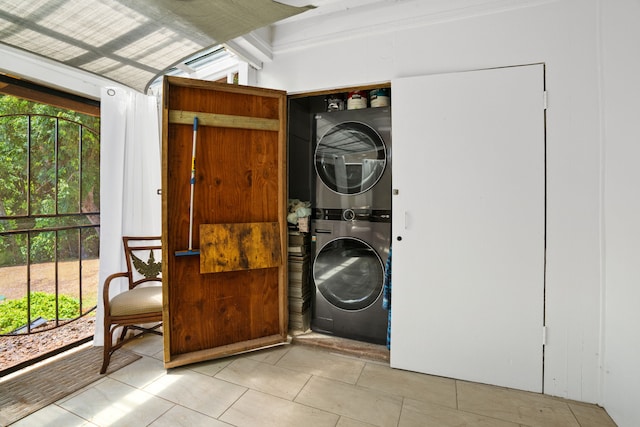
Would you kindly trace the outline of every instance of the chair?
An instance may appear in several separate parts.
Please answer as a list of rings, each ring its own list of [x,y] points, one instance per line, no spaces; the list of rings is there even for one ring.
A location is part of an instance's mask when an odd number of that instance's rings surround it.
[[[162,310],[161,245],[159,236],[137,237],[130,237],[124,236],[123,241],[127,267],[127,271],[111,274],[105,280],[103,292],[104,318],[104,353],[101,374],[106,372],[112,354],[129,340],[146,332],[162,335],[158,328],[162,327]],[[109,300],[109,289],[112,282],[117,279],[128,279],[128,289]],[[130,328],[143,332],[125,339],[127,332]],[[113,335],[120,326],[122,331],[117,342],[113,344]],[[154,324],[148,328],[141,325]]]

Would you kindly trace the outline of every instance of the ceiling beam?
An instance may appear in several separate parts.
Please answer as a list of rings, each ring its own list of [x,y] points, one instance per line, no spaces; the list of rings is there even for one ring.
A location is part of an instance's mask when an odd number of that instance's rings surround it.
[[[265,28],[251,32],[243,36],[235,38],[225,43],[225,46],[232,52],[256,69],[261,69],[264,62],[271,62],[273,57],[270,43],[267,41],[270,30],[269,28]]]

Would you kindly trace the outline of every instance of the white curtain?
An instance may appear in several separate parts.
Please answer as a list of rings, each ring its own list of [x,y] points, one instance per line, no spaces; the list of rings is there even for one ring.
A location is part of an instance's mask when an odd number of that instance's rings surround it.
[[[161,186],[161,162],[160,139],[157,98],[120,88],[103,88],[101,95],[101,158],[100,163],[101,177],[100,200],[101,219],[100,232],[100,262],[97,311],[94,345],[101,347],[104,343],[104,335],[102,301],[103,284],[107,276],[115,272],[126,271],[121,236],[161,235],[161,196],[157,194]],[[124,281],[113,282],[110,291],[111,298],[126,289]]]

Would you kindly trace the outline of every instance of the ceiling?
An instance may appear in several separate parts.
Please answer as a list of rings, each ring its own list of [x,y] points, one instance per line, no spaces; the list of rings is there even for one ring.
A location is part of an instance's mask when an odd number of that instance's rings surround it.
[[[55,87],[66,88],[76,85],[75,93],[85,94],[86,71],[145,93],[154,91],[163,76],[169,74],[209,80],[228,77],[248,66],[257,71],[280,55],[308,49],[339,37],[365,37],[382,32],[392,33],[412,26],[438,22],[550,0],[28,0],[0,0],[0,52],[7,52],[8,56],[0,57],[0,71],[12,76],[26,75],[38,82],[48,82],[38,71],[35,77],[30,72],[40,62],[64,65]],[[20,62],[21,69],[14,69],[14,59],[23,51],[27,62]]]
[[[269,0],[33,0],[28,1],[0,0],[0,43],[27,51],[52,60],[108,78],[142,92],[158,77],[177,64],[201,52],[208,52],[212,47],[313,8],[305,5],[306,1],[291,0],[286,3]],[[316,3],[331,3],[333,0],[325,0]]]

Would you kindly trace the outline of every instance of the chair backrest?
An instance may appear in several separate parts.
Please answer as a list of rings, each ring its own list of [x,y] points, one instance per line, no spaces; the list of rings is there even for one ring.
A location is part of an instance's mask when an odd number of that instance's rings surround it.
[[[127,270],[129,282],[129,290],[140,284],[148,282],[161,282],[162,278],[162,249],[160,236],[140,236],[136,237],[130,236],[123,236],[124,251],[127,265]]]

